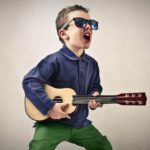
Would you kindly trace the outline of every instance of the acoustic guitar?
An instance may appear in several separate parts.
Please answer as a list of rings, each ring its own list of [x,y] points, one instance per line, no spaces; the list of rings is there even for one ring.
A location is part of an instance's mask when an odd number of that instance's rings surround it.
[[[68,105],[63,111],[67,113],[68,114],[70,114],[74,112],[77,106],[77,105],[86,104],[91,100],[96,100],[96,101],[101,103],[102,104],[111,104],[130,105],[146,105],[147,98],[145,93],[144,92],[134,93],[124,93],[117,95],[106,95],[94,96],[76,95],[75,91],[73,89],[67,88],[58,89],[48,85],[45,85],[45,90],[49,98],[55,102],[56,103],[68,103]],[[38,121],[42,121],[47,119],[50,117],[47,115],[43,115],[32,103],[26,96],[25,98],[25,109],[28,116],[32,119]]]

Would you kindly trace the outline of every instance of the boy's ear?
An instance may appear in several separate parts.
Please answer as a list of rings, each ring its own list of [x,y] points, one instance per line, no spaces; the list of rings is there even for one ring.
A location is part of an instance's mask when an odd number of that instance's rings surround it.
[[[60,37],[64,40],[67,40],[69,37],[65,29],[60,29],[58,32]]]

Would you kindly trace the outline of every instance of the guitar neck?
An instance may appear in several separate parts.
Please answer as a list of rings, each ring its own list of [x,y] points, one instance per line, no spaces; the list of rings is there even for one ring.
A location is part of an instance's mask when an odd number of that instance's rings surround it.
[[[82,104],[86,104],[91,100],[95,100],[96,102],[100,102],[102,104],[109,104],[116,103],[115,100],[115,96],[108,96],[102,95],[104,96],[73,96],[73,104],[76,105]]]

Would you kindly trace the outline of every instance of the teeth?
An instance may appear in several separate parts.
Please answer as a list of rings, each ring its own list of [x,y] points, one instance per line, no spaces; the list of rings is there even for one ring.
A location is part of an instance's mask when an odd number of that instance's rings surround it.
[[[88,33],[86,33],[85,36],[90,36],[90,34]]]

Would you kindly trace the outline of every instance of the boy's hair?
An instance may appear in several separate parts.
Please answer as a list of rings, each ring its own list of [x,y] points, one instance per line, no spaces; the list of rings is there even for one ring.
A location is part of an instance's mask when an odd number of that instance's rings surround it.
[[[59,33],[59,31],[62,27],[68,20],[67,16],[68,14],[69,13],[73,11],[79,10],[83,11],[87,13],[89,12],[89,9],[86,8],[82,6],[78,5],[72,5],[74,6],[69,6],[64,8],[59,12],[55,22],[56,24],[57,33],[59,37],[59,39],[63,44],[64,42],[64,40],[60,37],[58,31]]]

